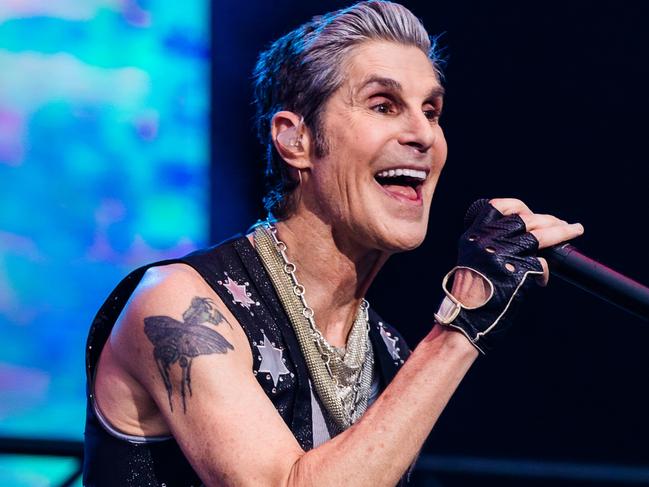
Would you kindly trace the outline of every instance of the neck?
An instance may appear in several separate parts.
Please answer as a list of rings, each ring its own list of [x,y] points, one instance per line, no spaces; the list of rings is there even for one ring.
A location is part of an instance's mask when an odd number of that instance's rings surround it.
[[[364,249],[350,239],[336,235],[335,230],[312,214],[306,215],[295,215],[286,220],[277,223],[278,238],[286,243],[288,259],[296,265],[296,276],[305,289],[305,297],[309,305],[314,311],[315,324],[330,344],[339,347],[345,346],[349,332],[352,327],[359,306],[375,276],[387,259],[388,254],[378,250]]]

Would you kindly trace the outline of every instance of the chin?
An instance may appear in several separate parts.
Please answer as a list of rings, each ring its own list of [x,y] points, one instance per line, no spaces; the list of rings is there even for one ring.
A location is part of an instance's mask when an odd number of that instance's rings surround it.
[[[390,225],[389,230],[384,236],[383,247],[391,253],[396,253],[414,250],[422,244],[426,236],[427,230],[427,224],[417,223],[418,224],[400,222],[394,225]]]

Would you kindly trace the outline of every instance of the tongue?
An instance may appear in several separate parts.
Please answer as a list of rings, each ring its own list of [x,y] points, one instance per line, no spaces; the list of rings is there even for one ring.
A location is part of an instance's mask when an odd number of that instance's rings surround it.
[[[399,195],[408,199],[413,200],[417,200],[417,193],[415,189],[409,186],[395,185],[384,185],[383,187],[388,191],[394,194]]]

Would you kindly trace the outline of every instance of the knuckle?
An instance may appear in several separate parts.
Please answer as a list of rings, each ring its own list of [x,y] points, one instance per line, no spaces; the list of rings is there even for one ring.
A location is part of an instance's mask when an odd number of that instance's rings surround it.
[[[489,204],[490,204],[495,207],[495,208],[500,210],[504,205],[505,204],[504,199],[500,198],[490,199]]]
[[[525,230],[529,232],[535,226],[535,222],[534,218],[529,216],[530,215],[518,215],[523,222],[525,226]]]
[[[548,220],[553,220],[551,221],[558,222],[563,224],[567,224],[568,223],[564,220],[556,216],[551,214],[548,214],[544,216],[546,216]]]

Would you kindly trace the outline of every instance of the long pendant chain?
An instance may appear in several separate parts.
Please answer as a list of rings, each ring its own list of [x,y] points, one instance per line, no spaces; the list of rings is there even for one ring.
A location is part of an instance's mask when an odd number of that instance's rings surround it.
[[[368,311],[369,305],[366,300],[362,301],[349,337],[344,357],[332,346],[328,342],[316,326],[313,309],[309,307],[305,297],[305,288],[297,281],[296,266],[288,260],[286,244],[277,238],[277,230],[272,224],[267,223],[259,226],[255,234],[257,249],[272,279],[280,297],[285,306],[300,343],[315,386],[328,411],[332,414],[338,424],[345,429],[358,419],[366,410],[370,393],[374,364],[373,350],[369,342],[369,320]],[[285,275],[287,280],[286,284],[281,284],[277,270]],[[278,260],[274,265],[269,253],[274,250]],[[303,326],[293,313],[297,313],[306,320]],[[289,284],[293,288],[289,291],[284,286]],[[311,346],[306,341],[308,335],[311,339]],[[298,301],[292,304],[291,296]],[[329,377],[327,381],[322,373]],[[326,385],[328,380],[331,386]],[[319,367],[323,368],[321,374]]]
[[[284,262],[284,272],[289,275],[293,284],[293,291],[300,300],[303,307],[302,313],[308,322],[315,342],[321,350],[324,363],[336,386],[340,386],[338,375],[333,372],[331,368],[331,360],[336,358],[340,359],[340,355],[336,349],[327,341],[315,324],[314,313],[313,309],[308,305],[305,295],[305,288],[298,282],[296,274],[296,267],[294,263],[290,262],[286,253],[287,249],[286,244],[277,238],[277,230],[275,226],[271,225],[269,229],[276,247]],[[361,302],[359,311],[360,315],[356,319],[360,318],[365,325],[364,333],[366,338],[369,331],[369,319],[368,312],[369,304],[364,298]],[[352,369],[360,369],[365,359],[365,350],[354,350],[356,356],[353,364],[345,364]],[[362,342],[368,347],[367,339]]]

